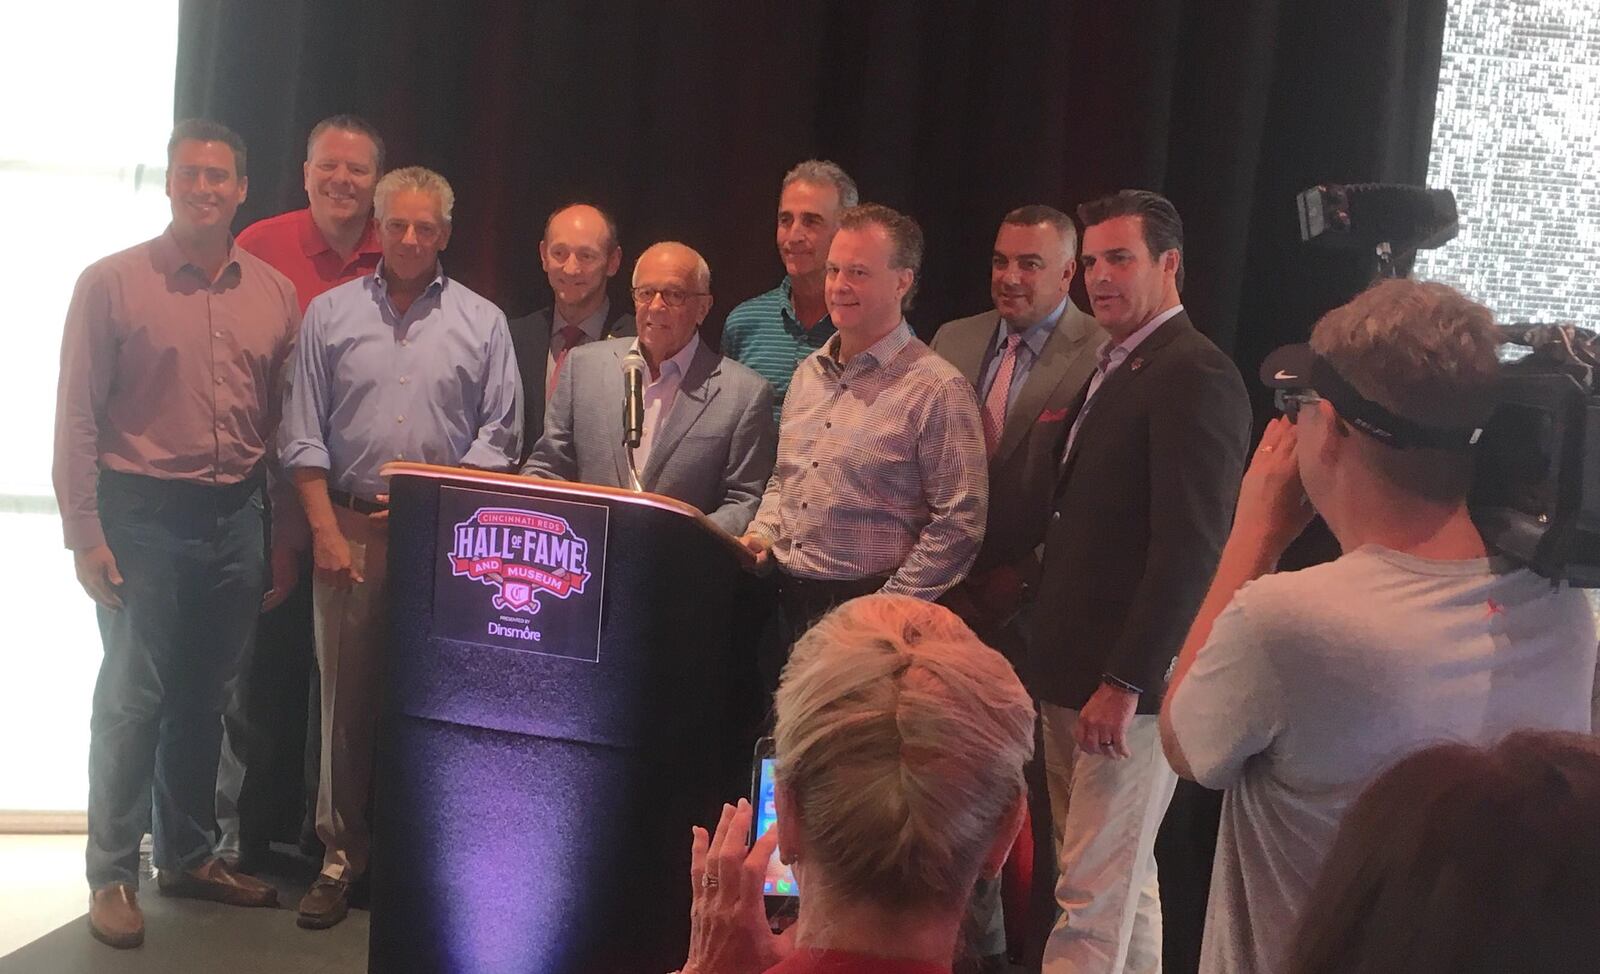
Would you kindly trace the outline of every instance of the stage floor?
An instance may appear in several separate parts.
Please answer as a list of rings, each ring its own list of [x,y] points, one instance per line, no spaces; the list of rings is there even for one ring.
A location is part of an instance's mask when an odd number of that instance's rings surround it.
[[[277,846],[259,875],[279,888],[279,909],[246,909],[199,901],[161,897],[148,873],[141,881],[140,903],[146,919],[146,944],[133,950],[113,950],[90,937],[84,914],[0,958],[0,974],[240,974],[365,974],[369,925],[367,911],[354,909],[343,923],[326,931],[305,931],[296,926],[294,907],[315,876],[315,865],[284,846]],[[80,897],[87,910],[87,890]],[[76,866],[81,874],[81,853]]]

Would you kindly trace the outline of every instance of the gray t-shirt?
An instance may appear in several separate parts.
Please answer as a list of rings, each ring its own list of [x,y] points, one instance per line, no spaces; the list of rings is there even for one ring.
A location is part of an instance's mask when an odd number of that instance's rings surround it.
[[[1489,559],[1436,562],[1368,544],[1330,563],[1297,572],[1269,575],[1243,587],[1222,614],[1171,704],[1171,726],[1199,783],[1226,791],[1206,921],[1200,970],[1217,974],[1274,974],[1281,969],[1301,905],[1310,892],[1345,811],[1366,784],[1399,758],[1445,740],[1487,744],[1518,728],[1589,731],[1596,662],[1595,622],[1583,593]]]

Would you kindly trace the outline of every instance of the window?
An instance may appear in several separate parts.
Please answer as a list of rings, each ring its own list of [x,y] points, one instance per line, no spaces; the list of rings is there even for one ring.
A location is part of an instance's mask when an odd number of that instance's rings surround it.
[[[1504,323],[1570,321],[1600,329],[1600,138],[1600,1],[1587,0],[1455,0],[1449,4],[1428,185],[1454,190],[1461,217],[1461,235],[1440,249],[1421,253],[1415,267],[1416,277],[1447,282],[1489,305]]]
[[[4,353],[0,358],[0,415],[6,416],[5,464],[0,466],[0,614],[9,630],[0,661],[0,812],[81,811],[86,807],[88,729],[91,697],[101,652],[93,605],[75,582],[71,554],[64,549],[51,483],[54,405],[62,325],[77,276],[91,261],[159,234],[170,217],[164,191],[165,143],[173,120],[178,0],[130,4],[104,0],[57,0],[20,6],[10,14],[8,56],[0,60],[0,89],[7,92],[6,124],[0,127],[0,196],[7,221],[0,237],[0,262],[8,276]]]

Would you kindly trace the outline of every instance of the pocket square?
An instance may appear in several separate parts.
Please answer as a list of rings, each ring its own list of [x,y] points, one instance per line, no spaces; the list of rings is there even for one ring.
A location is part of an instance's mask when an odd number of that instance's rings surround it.
[[[1064,407],[1058,410],[1045,410],[1040,413],[1037,420],[1038,423],[1049,423],[1062,422],[1066,419],[1070,407]]]

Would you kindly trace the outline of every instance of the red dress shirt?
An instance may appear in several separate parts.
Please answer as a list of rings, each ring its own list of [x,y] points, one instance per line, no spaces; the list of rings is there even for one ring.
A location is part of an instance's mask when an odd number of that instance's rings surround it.
[[[350,261],[344,261],[326,241],[307,208],[257,221],[239,233],[236,241],[239,246],[264,260],[288,278],[295,286],[302,314],[313,298],[335,286],[365,275],[375,269],[381,256],[381,248],[374,223],[370,221]]]
[[[282,381],[301,318],[289,281],[263,261],[235,246],[215,281],[185,259],[170,229],[160,237],[95,262],[79,278],[64,328],[57,410],[53,476],[67,547],[78,550],[104,544],[97,506],[98,471],[105,469],[163,479],[222,485],[245,480],[269,453],[279,416]]]

